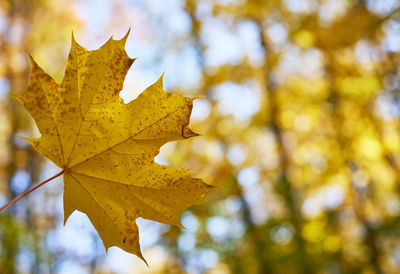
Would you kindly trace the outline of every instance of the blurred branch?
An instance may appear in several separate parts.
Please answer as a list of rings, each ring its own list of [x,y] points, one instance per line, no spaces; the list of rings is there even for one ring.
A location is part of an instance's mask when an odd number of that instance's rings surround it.
[[[293,191],[291,182],[287,179],[287,168],[289,164],[289,158],[284,143],[282,130],[278,124],[278,107],[276,86],[271,78],[271,69],[269,65],[269,59],[273,53],[270,49],[268,42],[264,34],[262,21],[255,19],[254,20],[259,29],[259,36],[262,48],[263,48],[265,56],[265,61],[263,67],[265,74],[265,91],[266,91],[269,104],[269,115],[270,121],[269,125],[272,129],[276,138],[280,153],[280,164],[281,172],[276,183],[280,193],[285,200],[290,215],[289,218],[295,229],[295,239],[297,246],[297,263],[300,268],[298,273],[313,273],[312,265],[306,249],[306,243],[301,234],[303,220],[300,212],[298,203]]]
[[[196,15],[197,2],[193,0],[186,0],[185,10],[187,11],[191,19],[192,25],[192,34],[194,38],[194,43],[198,53],[199,63],[201,67],[203,75],[203,84],[199,93],[202,94],[206,94],[212,86],[236,78],[234,73],[243,73],[243,71],[251,73],[251,70],[243,70],[243,66],[241,63],[239,71],[239,66],[232,66],[228,65],[218,68],[217,72],[212,76],[206,73],[204,59],[205,61],[204,52],[205,48],[201,41],[200,32],[201,34],[201,22]],[[241,187],[236,183],[236,190],[235,191],[239,196],[242,206],[242,216],[247,228],[246,233],[250,240],[254,249],[252,252],[254,257],[259,265],[258,269],[259,273],[271,273],[271,270],[264,258],[266,254],[262,240],[265,235],[258,232],[258,230],[251,217],[250,207],[245,199]],[[236,262],[235,267],[237,269],[241,269],[242,267],[239,262]],[[246,271],[244,268],[240,271]],[[242,77],[238,78],[242,80]]]
[[[334,57],[328,54],[328,59],[326,63],[327,64],[324,69],[326,75],[325,77],[329,82],[328,86],[330,87],[330,98],[327,100],[332,104],[333,110],[332,118],[335,129],[336,137],[340,147],[340,152],[345,165],[349,173],[349,177],[352,179],[353,169],[357,168],[356,163],[351,159],[347,158],[347,153],[344,153],[350,149],[345,145],[348,143],[342,134],[341,125],[343,122],[340,118],[340,114],[337,110],[341,100],[341,97],[337,90],[334,89],[334,80],[337,76],[336,71],[330,64],[335,64]],[[374,269],[376,274],[380,274],[383,273],[379,263],[380,251],[377,241],[378,236],[375,232],[374,226],[367,221],[363,208],[362,199],[358,194],[352,181],[350,184],[349,189],[350,197],[353,201],[351,204],[353,207],[359,222],[360,222],[365,229],[365,233],[364,242],[365,246],[369,248],[371,253],[370,258],[371,265]]]

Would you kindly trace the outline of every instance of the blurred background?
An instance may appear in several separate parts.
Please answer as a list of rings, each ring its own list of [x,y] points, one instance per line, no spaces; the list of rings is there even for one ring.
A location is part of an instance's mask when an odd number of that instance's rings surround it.
[[[72,30],[79,44],[91,49],[99,48],[111,35],[118,40],[132,27],[126,46],[129,57],[138,57],[128,74],[121,95],[127,103],[164,73],[164,89],[189,96],[202,95],[194,104],[191,127],[203,136],[165,145],[156,159],[158,163],[192,169],[194,175],[219,188],[205,197],[205,204],[189,207],[180,218],[186,230],[138,218],[142,248],[150,268],[135,256],[113,246],[106,255],[102,242],[85,214],[76,211],[63,227],[62,178],[50,182],[0,214],[0,273],[315,273],[400,273],[400,18],[400,2],[396,0],[157,0],[62,0],[0,0],[0,205],[58,172],[58,168],[38,154],[18,136],[38,136],[38,131],[27,111],[11,97],[25,92],[29,76],[28,51],[58,82],[62,79],[69,50]]]

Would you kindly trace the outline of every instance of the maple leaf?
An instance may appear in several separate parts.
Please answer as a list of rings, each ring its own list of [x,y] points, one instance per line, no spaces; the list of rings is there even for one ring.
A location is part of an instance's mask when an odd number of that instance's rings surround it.
[[[124,48],[129,33],[120,40],[109,39],[99,50],[90,51],[79,45],[72,35],[72,43],[63,81],[59,85],[31,59],[31,74],[27,91],[18,98],[33,116],[41,134],[40,138],[27,139],[36,150],[61,167],[64,180],[64,224],[76,209],[87,215],[98,232],[107,250],[111,246],[117,246],[136,255],[145,261],[141,253],[136,218],[141,217],[182,227],[179,218],[182,211],[190,205],[201,202],[203,195],[212,188],[200,179],[192,178],[189,170],[159,165],[153,161],[161,146],[167,142],[197,136],[188,126],[194,98],[190,98],[166,92],[162,85],[162,77],[134,100],[125,104],[119,95],[126,74],[135,59],[129,58]]]

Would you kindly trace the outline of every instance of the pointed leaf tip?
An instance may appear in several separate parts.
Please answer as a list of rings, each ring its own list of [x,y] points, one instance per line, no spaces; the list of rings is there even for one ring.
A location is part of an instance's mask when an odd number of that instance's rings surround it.
[[[161,86],[162,88],[163,86],[163,81],[165,73],[163,72],[157,81]]]
[[[149,266],[146,260],[143,256],[141,252],[142,251],[138,251],[140,252],[138,255],[139,258],[144,261],[144,262],[147,266],[148,268]]]
[[[187,228],[183,226],[183,225],[180,220],[175,224],[175,225],[181,229],[186,230],[187,230]]]
[[[152,86],[153,87],[159,88],[164,91],[163,86],[163,81],[164,73],[162,73],[162,74]]]
[[[21,95],[10,95],[11,98],[20,102],[21,103],[23,103],[23,96]],[[17,137],[19,137],[18,135]]]
[[[135,62],[136,58],[129,58],[127,62],[128,62],[128,65],[129,67]]]
[[[131,29],[131,28],[130,26],[126,34],[125,35],[120,41],[123,42],[124,46],[126,42],[126,41],[129,36]]]
[[[71,46],[74,45],[78,44],[77,43],[75,38],[74,33],[75,32],[71,31]]]
[[[186,125],[182,127],[182,137],[186,139],[193,137],[199,136],[199,134],[194,132],[190,129],[188,125]]]
[[[79,48],[83,48],[76,40],[73,30],[71,33],[71,49],[76,47]]]
[[[29,58],[31,71],[37,68],[38,66],[31,54],[29,52],[25,51],[25,52],[28,56]]]

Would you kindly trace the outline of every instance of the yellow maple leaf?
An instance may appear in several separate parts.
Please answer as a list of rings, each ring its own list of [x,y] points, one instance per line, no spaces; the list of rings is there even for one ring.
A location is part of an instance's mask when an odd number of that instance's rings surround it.
[[[41,134],[40,138],[27,139],[36,150],[63,169],[59,174],[64,176],[64,223],[76,209],[87,214],[100,236],[107,250],[111,246],[117,246],[144,259],[141,253],[136,218],[141,217],[181,227],[179,217],[182,211],[190,205],[201,202],[202,197],[211,187],[199,179],[190,177],[189,170],[159,165],[154,162],[154,158],[159,152],[159,148],[167,142],[197,136],[188,126],[194,98],[190,98],[166,92],[162,86],[162,77],[131,102],[126,105],[119,95],[126,74],[134,60],[128,57],[124,49],[128,34],[120,40],[111,39],[97,50],[90,51],[79,45],[73,38],[64,78],[59,85],[31,59],[31,74],[27,92],[18,98],[30,112],[36,122]]]

